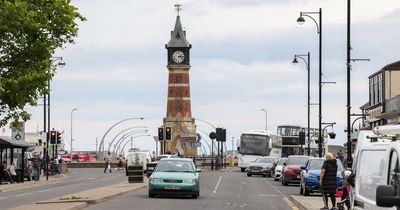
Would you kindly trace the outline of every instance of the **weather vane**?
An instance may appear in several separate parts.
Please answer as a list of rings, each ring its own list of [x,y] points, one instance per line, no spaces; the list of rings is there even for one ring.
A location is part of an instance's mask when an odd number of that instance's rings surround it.
[[[180,10],[182,10],[181,6],[182,8],[182,5],[180,4],[175,4],[174,6],[177,8],[175,9],[177,12],[179,17],[179,15]]]

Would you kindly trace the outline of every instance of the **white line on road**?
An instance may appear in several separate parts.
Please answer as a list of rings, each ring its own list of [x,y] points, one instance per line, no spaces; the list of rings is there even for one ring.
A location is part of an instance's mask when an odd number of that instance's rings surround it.
[[[89,177],[91,178],[87,178],[88,180],[92,180],[97,178]]]
[[[20,194],[14,196],[16,197],[20,197],[32,194],[33,193],[23,193],[25,194]]]
[[[214,189],[213,193],[214,195],[217,191],[222,178],[222,176],[220,176],[216,185]]]
[[[47,189],[38,191],[36,192],[45,192],[52,191],[52,189]]]
[[[281,196],[286,197],[286,195],[285,195],[277,188],[266,179],[265,178],[265,182],[270,185],[273,187],[271,188],[274,188]]]
[[[7,197],[1,197],[0,200],[9,198]]]

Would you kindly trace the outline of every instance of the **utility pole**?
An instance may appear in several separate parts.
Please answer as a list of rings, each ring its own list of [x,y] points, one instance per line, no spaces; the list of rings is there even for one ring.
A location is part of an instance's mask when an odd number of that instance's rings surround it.
[[[351,61],[351,41],[350,37],[351,12],[351,0],[347,0],[347,146],[346,144],[347,150],[347,167],[351,168],[352,164],[351,143],[351,133],[352,131],[350,126],[351,116],[351,94],[350,87],[351,81],[350,83]]]
[[[98,137],[96,137],[96,145],[95,150],[97,150],[98,144]]]

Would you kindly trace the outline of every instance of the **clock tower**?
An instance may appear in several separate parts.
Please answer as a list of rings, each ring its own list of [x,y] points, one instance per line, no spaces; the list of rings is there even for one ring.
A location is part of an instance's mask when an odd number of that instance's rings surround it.
[[[183,30],[179,14],[180,5],[174,5],[177,7],[178,15],[177,15],[174,29],[171,33],[171,37],[169,41],[165,46],[167,50],[167,68],[169,73],[167,107],[166,117],[163,121],[164,126],[172,126],[172,133],[171,140],[165,142],[161,142],[161,151],[165,152],[169,151],[173,153],[176,148],[181,154],[188,157],[197,155],[197,149],[191,144],[196,141],[196,130],[195,121],[192,117],[191,109],[190,90],[189,76],[190,64],[190,52],[191,46],[186,38],[186,31]]]

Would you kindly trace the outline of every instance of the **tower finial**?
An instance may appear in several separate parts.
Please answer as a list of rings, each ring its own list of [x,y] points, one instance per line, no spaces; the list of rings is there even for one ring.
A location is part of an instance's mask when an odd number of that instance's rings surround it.
[[[177,12],[178,17],[179,15],[180,10],[182,10],[181,6],[182,8],[182,5],[180,4],[175,4],[174,6],[177,8],[175,9]]]

